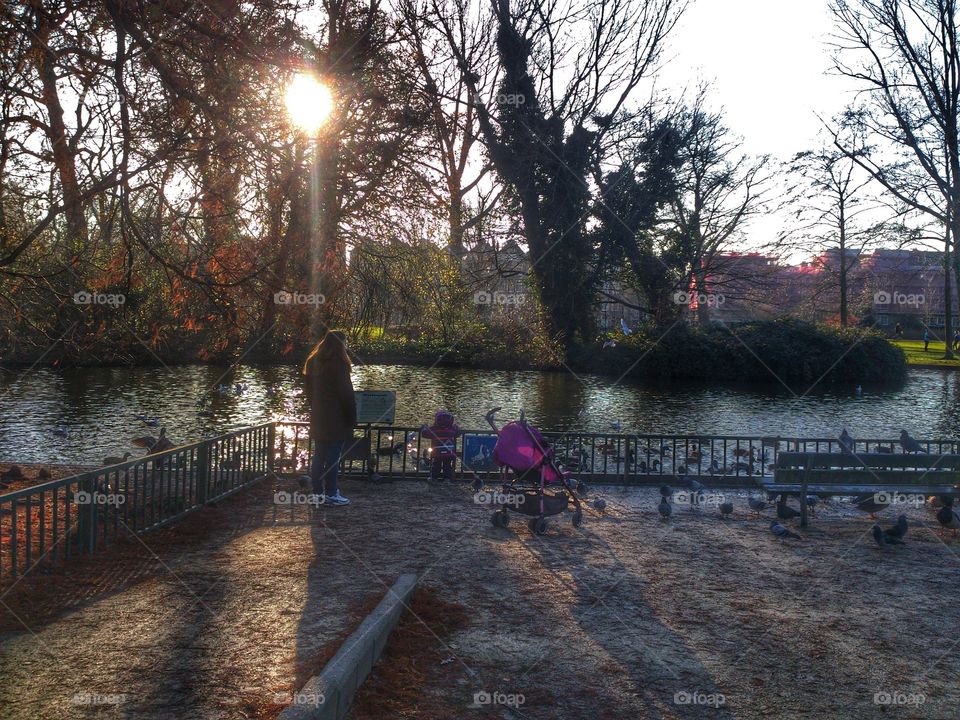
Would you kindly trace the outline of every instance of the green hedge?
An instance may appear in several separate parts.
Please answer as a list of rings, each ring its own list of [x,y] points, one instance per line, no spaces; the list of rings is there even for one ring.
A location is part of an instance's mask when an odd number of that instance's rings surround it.
[[[603,374],[625,375],[632,378],[712,380],[797,384],[801,392],[814,383],[833,384],[901,383],[906,377],[907,367],[904,353],[879,333],[867,330],[815,325],[792,319],[751,323],[734,327],[712,327],[707,329],[678,325],[666,331],[646,330],[626,338],[620,337],[615,347],[601,348],[601,344],[582,348],[573,357],[574,364],[580,369]]]

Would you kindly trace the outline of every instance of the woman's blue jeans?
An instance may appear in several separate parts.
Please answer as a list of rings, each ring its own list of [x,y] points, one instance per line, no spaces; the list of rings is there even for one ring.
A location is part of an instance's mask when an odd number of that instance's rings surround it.
[[[338,481],[338,472],[344,441],[333,443],[315,443],[314,454],[311,465],[311,480],[314,493],[330,496],[339,494]]]

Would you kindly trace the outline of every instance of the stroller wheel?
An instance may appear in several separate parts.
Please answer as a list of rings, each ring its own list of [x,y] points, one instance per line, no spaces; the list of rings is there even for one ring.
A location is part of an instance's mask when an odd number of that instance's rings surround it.
[[[579,508],[573,513],[571,521],[573,526],[577,528],[581,526],[582,520],[582,512]]]
[[[545,518],[541,517],[536,517],[529,520],[528,526],[531,532],[536,535],[542,535],[546,533],[547,527],[547,522]]]

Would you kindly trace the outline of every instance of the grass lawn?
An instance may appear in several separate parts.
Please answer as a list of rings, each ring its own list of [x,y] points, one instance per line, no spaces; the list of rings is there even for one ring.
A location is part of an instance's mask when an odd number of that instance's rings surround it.
[[[893,344],[901,348],[906,355],[908,365],[918,365],[956,368],[960,369],[960,360],[944,360],[945,343],[941,341],[930,341],[928,352],[924,352],[922,340],[890,340]]]

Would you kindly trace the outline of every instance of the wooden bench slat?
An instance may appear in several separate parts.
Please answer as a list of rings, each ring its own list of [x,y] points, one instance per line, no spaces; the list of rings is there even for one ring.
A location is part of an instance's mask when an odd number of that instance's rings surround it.
[[[866,494],[887,493],[960,496],[960,487],[953,485],[912,486],[906,485],[862,485],[835,484],[821,485],[812,483],[807,486],[807,494],[828,495],[849,495],[853,496]],[[761,487],[768,492],[795,494],[801,493],[802,483],[785,483],[767,482],[761,483]]]
[[[936,454],[920,453],[912,454],[896,453],[892,454],[880,453],[859,453],[855,455],[846,453],[816,453],[782,452],[777,455],[776,469],[802,469],[809,457],[812,469],[829,468],[862,468],[866,467],[883,468],[935,468],[945,470],[960,470],[960,454]]]

